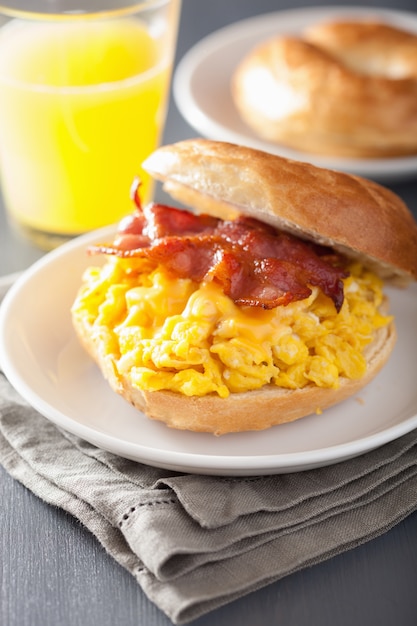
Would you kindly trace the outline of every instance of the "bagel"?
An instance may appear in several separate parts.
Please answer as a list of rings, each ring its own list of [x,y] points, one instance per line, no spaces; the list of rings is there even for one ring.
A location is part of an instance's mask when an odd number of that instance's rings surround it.
[[[359,158],[379,158],[417,154],[417,35],[383,23],[374,21],[339,21],[313,25],[299,36],[278,36],[263,42],[250,51],[240,62],[233,73],[231,89],[233,101],[242,119],[257,135],[268,141],[282,144],[301,151],[324,155]]]
[[[297,389],[290,389],[269,385],[243,393],[234,393],[225,399],[216,395],[188,396],[170,391],[149,391],[134,384],[130,376],[120,376],[114,362],[100,347],[97,341],[93,339],[93,328],[87,323],[79,320],[75,322],[79,339],[85,350],[98,365],[113,390],[127,400],[130,404],[150,418],[164,423],[173,429],[210,433],[220,436],[229,433],[265,430],[273,426],[292,422],[316,412],[320,413],[326,409],[352,396],[369,384],[386,363],[394,347],[396,340],[396,329],[393,323],[386,327],[377,331],[371,347],[366,350],[367,371],[363,378],[355,380],[343,378],[337,389],[308,386]]]
[[[90,253],[105,253],[105,264],[88,268],[72,308],[72,319],[77,335],[114,390],[149,417],[163,422],[172,428],[217,434],[264,429],[320,412],[358,392],[373,379],[387,361],[397,340],[394,320],[387,313],[388,302],[382,291],[382,277],[403,283],[417,278],[417,226],[407,208],[395,194],[371,181],[293,161],[245,147],[199,139],[188,140],[159,148],[142,166],[175,197],[196,211],[192,213],[159,205],[139,206],[129,219],[122,221],[113,242],[95,245]],[[198,284],[192,263],[182,275],[175,263],[183,264],[183,247],[177,257],[177,226],[196,248],[191,260],[197,267],[207,251],[182,223],[199,219],[212,237],[213,227],[227,229],[246,224],[270,242],[281,236],[311,250],[324,245],[333,247],[319,250],[338,273],[349,267],[350,276],[343,274],[344,301],[336,311],[336,300],[312,279],[309,295],[296,298],[283,305],[269,307],[263,279],[260,299],[243,305],[227,291],[228,282],[212,272],[212,265]],[[259,240],[251,238],[249,247],[241,244],[245,231],[240,231],[232,246],[250,257]],[[163,261],[151,255],[161,247],[168,250]],[[302,253],[295,262],[303,264]],[[164,235],[167,223],[172,230]]]

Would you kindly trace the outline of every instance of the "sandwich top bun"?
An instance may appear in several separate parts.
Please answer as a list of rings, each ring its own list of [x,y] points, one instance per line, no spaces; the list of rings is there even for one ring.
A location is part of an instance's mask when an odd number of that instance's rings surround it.
[[[399,197],[372,182],[225,143],[202,140],[189,140],[158,149],[143,165],[177,199],[200,212],[227,219],[243,214],[320,244],[330,245],[351,259],[352,274],[345,282],[345,303],[338,314],[332,302],[315,286],[309,298],[270,310],[236,306],[213,281],[195,285],[187,279],[178,279],[158,267],[149,269],[135,249],[119,249],[110,244],[101,249],[109,256],[104,268],[94,267],[87,271],[72,309],[73,324],[81,342],[98,365],[113,389],[145,414],[172,427],[216,434],[263,429],[319,412],[353,395],[372,380],[389,358],[397,337],[393,319],[386,314],[387,302],[378,278],[360,265],[371,266],[381,275],[404,283],[417,277],[417,225]],[[165,316],[173,301],[175,309]]]
[[[340,253],[359,260],[385,279],[399,283],[417,280],[417,225],[410,211],[398,196],[375,182],[353,175],[329,170],[238,145],[201,139],[193,139],[165,146],[156,151],[143,163],[143,167],[156,179],[164,182],[166,191],[180,202],[199,211],[226,218],[240,213],[254,217],[279,229],[333,248]]]

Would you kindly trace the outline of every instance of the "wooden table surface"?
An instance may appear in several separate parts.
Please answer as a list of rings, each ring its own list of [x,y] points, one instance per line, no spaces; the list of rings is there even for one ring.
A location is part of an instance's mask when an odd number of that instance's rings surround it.
[[[131,576],[107,555],[94,537],[69,515],[44,503],[14,480],[0,466],[0,625],[8,626],[168,626],[171,621],[149,601]],[[416,626],[417,619],[417,512],[383,536],[349,552],[292,575],[259,591],[246,596],[193,622],[192,626],[270,626]],[[314,2],[295,2],[280,0],[184,0],[178,46],[177,61],[192,46],[207,34],[235,21],[257,14],[300,6],[314,6]],[[2,206],[0,206],[0,275],[22,270],[43,254],[20,239],[9,229]],[[167,143],[196,135],[171,102],[164,140]],[[417,179],[391,186],[407,203],[417,216]],[[417,11],[416,0],[402,0],[387,2],[382,1],[367,4]]]

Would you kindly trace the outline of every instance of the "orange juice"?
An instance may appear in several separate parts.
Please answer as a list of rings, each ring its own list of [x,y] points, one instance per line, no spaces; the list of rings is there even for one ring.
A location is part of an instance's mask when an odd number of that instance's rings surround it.
[[[144,202],[150,198],[151,192],[149,180],[140,168],[141,161],[158,145],[165,118],[172,59],[139,19],[130,17],[100,21],[64,22],[55,23],[14,20],[0,30],[0,151],[3,194],[10,213],[20,225],[31,230],[60,235],[74,235],[118,220],[132,210],[129,190],[134,178],[139,175],[143,182],[141,193]]]

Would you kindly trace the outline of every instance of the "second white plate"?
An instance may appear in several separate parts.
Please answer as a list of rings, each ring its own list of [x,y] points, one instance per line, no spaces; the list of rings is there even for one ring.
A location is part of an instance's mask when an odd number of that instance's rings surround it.
[[[308,25],[324,19],[373,16],[417,33],[417,14],[384,9],[353,7],[319,7],[297,9],[266,14],[238,22],[213,33],[194,46],[181,60],[174,75],[173,90],[176,103],[185,120],[199,133],[206,138],[246,145],[285,157],[309,162],[325,168],[342,170],[387,183],[410,178],[417,175],[417,156],[380,159],[351,159],[319,156],[297,151],[259,139],[241,120],[231,98],[230,89],[231,78],[235,68],[244,55],[256,44],[272,36],[287,33],[297,34]]]

